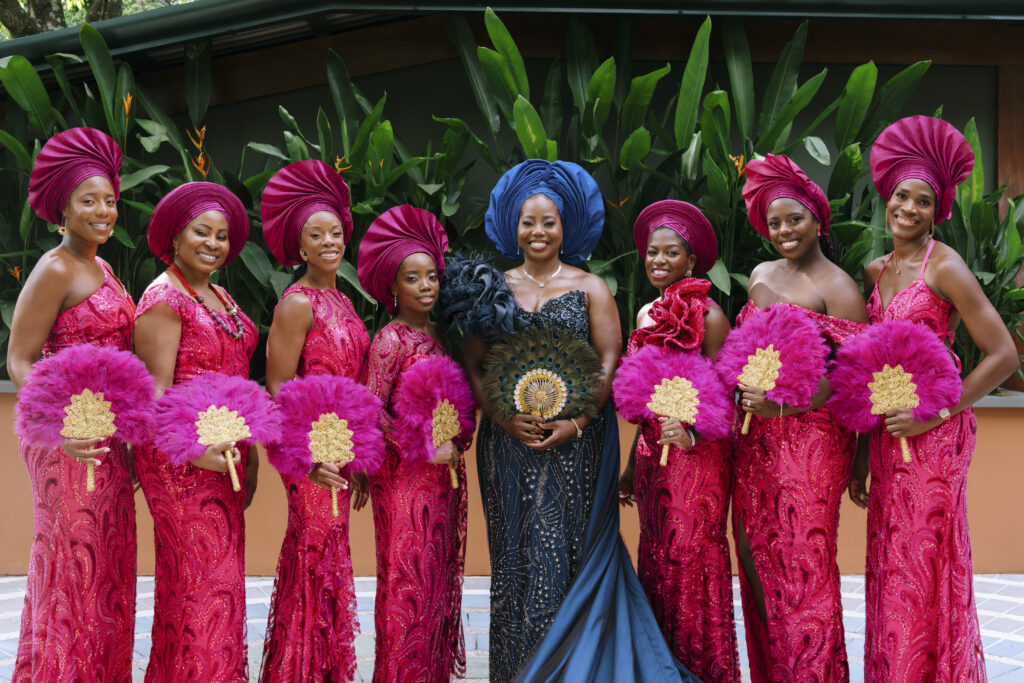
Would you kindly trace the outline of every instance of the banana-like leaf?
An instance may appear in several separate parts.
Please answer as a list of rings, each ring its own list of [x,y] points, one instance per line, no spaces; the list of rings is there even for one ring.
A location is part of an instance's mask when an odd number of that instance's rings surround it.
[[[149,97],[148,93],[143,86],[135,84],[135,96],[149,117],[162,126],[163,132],[171,143],[182,155],[185,163],[187,163],[187,156],[183,139],[177,126],[169,115]]]
[[[860,143],[854,142],[843,149],[840,153],[830,176],[827,194],[829,198],[835,198],[852,193],[854,187],[860,178],[863,171],[863,161]]]
[[[809,136],[804,138],[804,146],[810,156],[824,166],[830,165],[831,161],[829,151],[824,142],[819,138],[815,136]]]
[[[316,120],[317,126],[321,160],[329,164],[333,164],[333,137],[331,127],[327,116],[322,107],[318,111]]]
[[[289,164],[291,160],[288,155],[277,147],[271,144],[254,142],[249,142],[247,145],[248,148],[261,153],[278,158]]]
[[[309,146],[301,137],[289,131],[284,131],[283,135],[285,142],[285,146],[290,162],[295,162],[311,159]]]
[[[585,127],[585,132],[590,135],[599,135],[610,114],[614,94],[616,75],[615,59],[610,57],[599,66],[591,78],[587,90],[587,111],[592,113],[589,130]],[[586,115],[583,120],[588,123]]]
[[[872,142],[882,129],[894,121],[915,91],[920,81],[931,65],[931,60],[918,62],[904,69],[887,81],[880,89],[877,96],[873,101],[866,116],[860,132],[859,140],[868,143]]]
[[[702,148],[701,141],[703,135],[699,132],[695,132],[681,158],[681,169],[683,177],[691,186],[697,182],[700,164]]]
[[[723,167],[729,165],[730,147],[730,124],[731,116],[728,95],[724,90],[714,90],[706,95],[703,102],[703,111],[701,119],[701,133],[703,146],[711,152],[717,164]]]
[[[0,130],[0,145],[2,145],[17,158],[26,169],[31,168],[32,164],[32,157],[22,143],[16,138],[5,131]]]
[[[186,95],[189,115],[193,128],[199,128],[202,124],[209,105],[211,93],[211,66],[212,44],[211,39],[207,38],[202,40],[185,43]]]
[[[877,68],[873,62],[868,62],[855,68],[846,83],[836,117],[835,138],[835,143],[838,149],[843,149],[856,140],[865,119],[873,97],[877,79]]]
[[[51,133],[54,122],[54,111],[44,85],[35,69],[27,59],[19,55],[15,55],[6,60],[6,64],[0,67],[0,80],[9,96],[27,113],[32,125],[43,131],[48,137]]]
[[[539,116],[534,108],[527,99],[519,94],[513,107],[516,127],[516,133],[526,158],[547,159],[546,132]]]
[[[377,125],[380,120],[386,100],[386,93],[378,101],[374,108],[360,126],[348,157],[349,163],[357,168],[362,166],[367,157],[367,152],[369,145],[369,138],[372,131]]]
[[[635,130],[644,124],[649,106],[655,90],[660,80],[669,73],[671,69],[670,65],[666,63],[664,67],[644,75],[636,77],[631,82],[623,104],[620,119],[621,130],[624,134]]]
[[[562,119],[561,86],[560,78],[561,72],[557,57],[550,66],[546,80],[543,95],[540,114],[545,130],[556,138],[561,137]]]
[[[465,132],[477,152],[491,168],[496,171],[500,170],[498,164],[494,157],[490,148],[483,140],[473,133],[466,122],[458,118],[433,116],[433,120],[439,123],[443,123],[453,129]]]
[[[261,284],[270,284],[270,273],[273,272],[273,268],[265,252],[254,242],[251,241],[246,243],[239,255],[242,262],[251,275]]]
[[[752,67],[748,44],[742,22],[736,18],[728,18],[723,23],[723,43],[727,68],[729,72],[733,104],[740,133],[744,140],[754,137],[754,127],[755,109]]]
[[[677,145],[680,149],[689,142],[696,126],[707,70],[709,55],[709,40],[711,29],[711,21],[709,16],[698,31],[693,43],[688,60],[681,79],[676,105],[673,129]]]
[[[69,105],[77,117],[81,118],[81,113],[77,97],[71,87],[64,64],[65,59],[81,63],[82,60],[76,55],[72,55],[64,53],[55,53],[44,56],[49,64],[57,82]]]
[[[167,172],[171,168],[166,165],[159,164],[157,165],[147,166],[137,171],[121,176],[120,191],[123,193],[145,182],[153,177]]]
[[[588,85],[593,75],[597,65],[597,57],[596,48],[593,36],[589,28],[574,16],[569,22],[567,41],[567,79],[577,113],[581,118],[587,108],[587,97]]]
[[[964,129],[964,135],[971,147],[975,157],[975,162],[971,173],[968,177],[956,190],[956,200],[964,212],[969,212],[968,208],[979,202],[983,201],[984,187],[984,173],[980,140],[975,120],[973,116],[967,123]]]
[[[790,101],[797,89],[797,80],[806,39],[808,22],[804,21],[798,28],[793,37],[786,45],[772,73],[763,98],[758,127],[759,134],[763,139],[769,129],[774,127],[784,108]]]
[[[342,154],[349,155],[351,148],[351,143],[356,136],[359,124],[359,106],[355,97],[355,90],[344,63],[340,56],[333,50],[329,50],[327,72],[329,89],[340,124],[339,131],[341,138]]]
[[[371,152],[370,159],[379,165],[382,161],[385,166],[390,163],[393,157],[394,143],[395,138],[392,125],[389,119],[381,122],[372,132],[370,138],[370,148]]]
[[[108,125],[113,121],[113,102],[117,88],[117,76],[107,44],[99,32],[89,24],[83,24],[79,34],[82,45],[99,90],[97,98],[102,106]],[[150,116],[156,118],[151,111]]]
[[[641,168],[651,149],[651,135],[645,128],[641,127],[633,131],[627,138],[621,148],[619,156],[619,165],[623,170],[632,171]]]
[[[471,29],[465,17],[450,14],[447,19],[447,28],[449,36],[457,51],[466,71],[467,77],[477,105],[492,135],[496,134],[500,129],[500,120],[498,111],[486,87],[484,74],[476,57],[475,44]]]
[[[771,126],[755,144],[755,152],[762,154],[775,151],[781,142],[784,147],[786,136],[793,120],[797,114],[807,107],[818,91],[828,71],[827,67],[801,85],[779,112]]]
[[[126,62],[121,65],[118,74],[111,125],[111,133],[122,145],[126,145],[127,139],[127,133],[134,118],[135,107],[129,97],[133,99],[135,86],[133,73],[130,65]]]
[[[707,274],[707,275],[712,284],[727,296],[731,293],[731,278],[723,260],[719,257]]]
[[[520,53],[508,30],[492,9],[487,8],[485,12],[485,27],[492,42],[506,63],[517,94],[522,96],[529,100],[530,94],[529,85],[524,63]]]

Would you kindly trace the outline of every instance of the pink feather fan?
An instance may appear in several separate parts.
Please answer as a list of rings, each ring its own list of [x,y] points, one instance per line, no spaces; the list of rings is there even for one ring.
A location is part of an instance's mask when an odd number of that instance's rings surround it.
[[[397,417],[394,432],[395,440],[402,445],[401,454],[404,460],[412,464],[431,463],[435,457],[437,445],[455,437],[467,442],[471,439],[476,425],[476,404],[464,373],[455,361],[446,356],[430,356],[416,362],[401,373],[393,399],[393,407]],[[449,465],[452,487],[458,489],[458,476],[454,465]]]
[[[252,440],[265,444],[275,443],[280,438],[280,421],[274,404],[267,392],[255,382],[244,378],[216,373],[206,373],[170,387],[157,402],[154,445],[175,465],[184,465],[201,456],[208,445],[229,441],[240,443]],[[240,486],[232,458],[226,456],[233,489],[239,492]],[[216,425],[211,434],[205,432],[208,427],[211,423]]]
[[[716,373],[710,360],[696,351],[683,351],[650,345],[624,359],[613,383],[613,394],[617,410],[628,422],[655,421],[662,415],[673,417],[693,426],[705,439],[721,439],[730,437],[734,416],[734,407],[727,390]],[[664,404],[656,397],[667,387],[672,387],[673,404],[678,405],[678,397],[685,397],[683,403],[689,404],[678,414],[666,414]],[[667,465],[668,443],[663,448],[660,465]],[[683,418],[683,412],[693,415],[692,419]]]
[[[152,432],[150,420],[154,402],[154,383],[144,364],[130,352],[86,344],[68,347],[53,356],[36,362],[18,394],[15,431],[23,441],[50,448],[61,446],[65,438],[90,438],[115,434],[119,440],[128,443],[141,443],[150,440]],[[92,405],[90,425],[80,425],[76,428],[66,423],[76,411],[76,403],[81,407]],[[87,463],[87,491],[95,490],[93,464]],[[103,426],[94,424],[97,417]]]
[[[275,398],[282,421],[281,440],[275,447],[268,449],[268,460],[283,476],[301,479],[316,462],[333,462],[345,466],[348,472],[377,473],[384,458],[384,440],[381,428],[381,401],[365,386],[347,377],[328,375],[310,375],[285,382]],[[332,513],[338,516],[337,491],[332,490]],[[322,458],[321,447],[333,453],[335,457]]]
[[[741,325],[730,332],[716,360],[716,367],[723,382],[729,387],[735,387],[744,375],[747,379],[744,384],[766,389],[765,395],[769,400],[803,410],[808,408],[825,372],[829,349],[816,324],[801,313],[799,308],[788,304],[774,304],[766,309],[753,312]],[[746,413],[741,433],[747,434],[751,413]]]
[[[861,433],[869,432],[884,421],[884,412],[897,407],[911,408],[914,420],[925,421],[935,418],[942,408],[951,408],[957,404],[961,395],[962,383],[951,353],[932,331],[924,325],[907,321],[888,321],[872,325],[864,332],[850,339],[838,350],[830,376],[832,395],[827,406],[848,429]],[[900,438],[904,462],[910,462],[909,445],[906,438]],[[900,396],[892,401],[884,397],[894,389]]]

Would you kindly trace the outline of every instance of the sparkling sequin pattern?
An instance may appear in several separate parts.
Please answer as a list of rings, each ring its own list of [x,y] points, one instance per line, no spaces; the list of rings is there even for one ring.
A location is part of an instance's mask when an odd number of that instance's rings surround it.
[[[975,446],[977,422],[970,407],[952,416],[948,421],[920,435],[908,437],[912,462],[903,462],[900,445],[881,427],[871,434],[866,586],[865,680],[962,682],[987,680],[972,580],[972,564],[967,513],[967,477]],[[870,321],[907,320],[925,324],[941,338],[950,341],[949,323],[955,309],[929,289],[923,278],[933,243],[926,253],[919,277],[908,287],[900,291],[883,307],[877,283],[868,301]]]
[[[145,680],[149,683],[183,680],[226,681],[248,680],[246,644],[244,578],[244,491],[232,492],[229,476],[190,465],[174,466],[151,446],[135,448],[136,471],[154,520],[156,566],[152,647]],[[209,371],[246,377],[258,337],[254,323],[240,311],[245,333],[237,340],[221,329],[200,305],[168,283],[151,284],[140,300],[136,318],[158,304],[169,306],[182,321],[174,374],[175,383]],[[243,482],[247,452],[244,448],[237,474]]]
[[[733,524],[745,528],[750,543],[756,572],[764,590],[767,624],[762,620],[744,571],[739,572],[751,681],[848,681],[849,667],[845,646],[840,593],[840,577],[836,559],[840,501],[848,485],[855,442],[854,436],[840,425],[825,407],[786,417],[766,419],[753,416],[748,436],[736,434],[735,481]],[[862,329],[864,325],[793,306],[816,323],[824,338],[837,345]],[[739,325],[758,308],[749,301],[736,319]]]
[[[365,371],[365,384],[385,403],[384,422],[387,453],[380,472],[369,479],[376,537],[377,589],[374,615],[376,634],[373,682],[378,683],[406,681],[445,681],[465,673],[465,651],[461,615],[461,603],[467,522],[467,505],[464,464],[458,465],[459,488],[452,489],[448,467],[428,463],[411,466],[399,457],[401,445],[392,438],[390,429],[394,416],[392,401],[394,386],[401,372],[422,358],[446,353],[428,334],[394,321],[381,329],[372,343]],[[469,447],[469,441],[458,440],[455,445],[462,451]]]
[[[640,525],[637,573],[662,632],[675,657],[700,680],[739,683],[740,671],[734,619],[731,566],[726,530],[732,482],[732,440],[702,441],[687,451],[670,446],[668,466],[660,466],[659,422],[642,423],[637,444],[634,482]],[[701,347],[704,331],[704,314],[708,309],[707,286],[698,286],[699,281],[684,280],[669,287],[664,298],[655,302],[650,313],[658,332],[643,327],[634,331],[627,344],[627,356],[650,344],[693,350]],[[670,318],[675,324],[664,324]]]
[[[28,471],[33,494],[34,531],[13,681],[24,683],[35,681],[130,681],[136,592],[136,540],[134,494],[129,475],[130,455],[122,442],[112,439],[98,445],[112,448],[102,465],[95,468],[95,491],[86,492],[85,466],[68,457],[61,448],[47,449],[21,443],[19,451]],[[86,343],[129,351],[135,306],[106,263],[96,258],[105,276],[100,288],[83,301],[59,314],[43,347],[43,356],[49,356],[66,347]]]
[[[604,428],[604,417],[595,418],[583,429],[583,435],[549,451],[535,451],[510,435],[482,413],[477,446],[481,492],[487,524],[491,566],[490,680],[503,682],[512,680],[536,643],[547,631],[581,563],[581,553],[594,495]],[[584,292],[574,290],[546,301],[538,312],[526,314],[534,325],[546,325],[568,330],[578,338],[589,339],[589,319]]]
[[[349,539],[351,493],[348,489],[338,492],[339,515],[333,518],[329,493],[306,478],[282,477],[288,500],[288,523],[281,549],[266,633],[260,681],[350,680],[356,668],[354,638],[359,633]],[[359,379],[370,343],[365,326],[344,294],[334,289],[317,289],[294,284],[282,294],[281,301],[294,294],[307,296],[313,313],[313,324],[307,335],[300,355],[297,376],[327,374]]]

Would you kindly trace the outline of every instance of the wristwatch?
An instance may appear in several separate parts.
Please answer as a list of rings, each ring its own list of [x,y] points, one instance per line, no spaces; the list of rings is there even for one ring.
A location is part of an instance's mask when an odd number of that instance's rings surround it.
[[[944,421],[948,421],[951,416],[950,408],[944,407],[939,410],[938,414]]]

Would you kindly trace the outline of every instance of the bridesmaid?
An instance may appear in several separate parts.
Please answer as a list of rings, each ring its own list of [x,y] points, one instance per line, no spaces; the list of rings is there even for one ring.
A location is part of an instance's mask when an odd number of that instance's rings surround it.
[[[643,424],[638,430],[619,489],[625,505],[636,499],[640,520],[638,575],[662,631],[676,658],[703,681],[741,681],[733,612],[732,579],[726,529],[732,481],[732,441],[706,441],[674,419],[662,418],[661,424]],[[717,260],[717,241],[711,224],[696,206],[677,200],[662,200],[643,209],[632,230],[637,249],[643,255],[647,275],[660,297],[642,308],[637,317],[637,328],[628,339],[627,356],[648,345],[700,352],[713,359],[731,329],[726,315],[708,296],[710,282],[701,278]],[[672,444],[668,466],[659,466],[661,445]]]
[[[359,380],[370,341],[365,327],[348,298],[336,288],[336,274],[353,230],[348,186],[336,171],[321,161],[299,161],[279,170],[263,190],[261,209],[264,235],[274,257],[285,266],[302,265],[300,278],[284,292],[276,308],[267,343],[267,389],[275,395],[284,382],[300,375],[331,374]],[[261,673],[261,681],[352,680],[356,669],[354,642],[358,627],[352,565],[349,545],[348,474],[336,464],[320,463],[303,478],[282,477],[288,499],[288,525],[282,545],[268,621]],[[339,517],[332,517],[330,497],[323,492],[333,486],[341,490]],[[366,502],[365,487],[358,489],[354,507],[361,508]]]
[[[374,338],[366,365],[364,382],[384,403],[383,419],[387,451],[381,470],[369,480],[376,536],[377,590],[375,606],[376,650],[373,680],[378,683],[404,681],[426,683],[446,681],[465,673],[465,652],[461,618],[461,602],[467,521],[465,469],[459,454],[471,444],[449,441],[438,447],[434,464],[408,464],[401,459],[401,446],[389,432],[395,418],[391,399],[400,373],[424,357],[446,354],[443,329],[430,319],[444,271],[448,239],[439,221],[426,211],[405,204],[388,210],[372,223],[359,245],[358,274],[362,287],[387,309],[393,318]],[[456,463],[460,486],[453,490],[448,466]]]
[[[246,483],[242,492],[232,492],[224,452],[231,444],[216,444],[189,465],[175,466],[151,446],[136,449],[136,470],[154,520],[156,567],[152,647],[145,680],[151,682],[188,680],[217,681],[248,680],[245,634],[244,534],[243,511],[255,491],[256,449],[243,460],[239,449],[231,449]],[[158,203],[147,227],[150,250],[170,267],[150,284],[139,301],[134,338],[135,350],[154,377],[158,395],[172,385],[211,371],[246,377],[257,340],[256,326],[240,311],[224,289],[210,282],[210,274],[228,264],[240,253],[248,235],[248,218],[240,200],[222,186],[206,182],[191,182],[175,188]]]
[[[130,453],[119,440],[65,440],[62,448],[46,449],[22,443],[19,450],[29,472],[34,504],[34,532],[13,681],[22,682],[50,680],[130,681],[134,636],[136,585],[136,529]],[[109,240],[116,222],[122,151],[108,135],[92,128],[73,128],[51,137],[38,153],[29,182],[29,204],[44,221],[60,226],[61,244],[43,254],[24,284],[15,306],[6,363],[14,386],[20,389],[35,361],[73,345],[86,343],[130,350],[135,306],[107,263],[97,256],[97,247]],[[95,490],[87,493],[84,463],[95,462]]]
[[[984,681],[986,676],[973,589],[966,493],[968,471],[975,444],[976,422],[971,405],[997,386],[1019,366],[1011,336],[963,259],[950,247],[934,240],[935,224],[950,218],[956,187],[967,178],[974,164],[974,155],[963,135],[947,122],[927,116],[913,116],[893,123],[875,140],[870,157],[872,178],[886,205],[886,219],[893,238],[893,252],[870,263],[865,270],[865,287],[870,293],[868,308],[871,321],[908,320],[926,325],[948,344],[962,318],[969,334],[986,357],[963,381],[962,399],[925,424],[913,419],[908,409],[887,412],[885,425],[870,436],[870,496],[866,484],[867,462],[859,457],[850,487],[852,500],[868,510],[865,679],[892,681]],[[913,455],[911,463],[903,463],[898,438],[907,436]]]
[[[848,681],[849,671],[843,631],[839,573],[836,558],[840,500],[849,480],[855,439],[823,405],[830,392],[825,378],[806,412],[768,400],[761,389],[740,385],[743,411],[754,415],[748,436],[737,435],[733,521],[741,567],[740,586],[752,681]],[[815,322],[824,338],[834,347],[862,329],[867,317],[864,301],[854,281],[822,252],[821,239],[829,228],[830,210],[826,196],[788,157],[771,155],[746,165],[747,177],[743,192],[750,222],[784,258],[758,265],[751,274],[748,291],[750,298],[736,320],[740,326],[753,311],[783,302]]]

